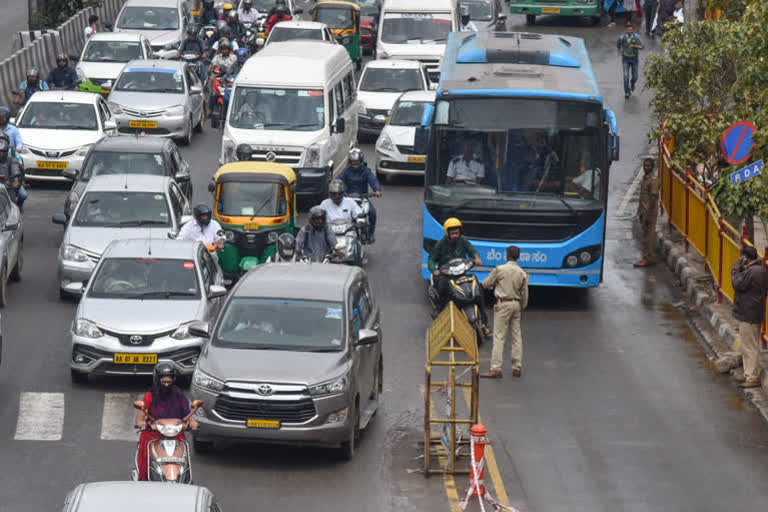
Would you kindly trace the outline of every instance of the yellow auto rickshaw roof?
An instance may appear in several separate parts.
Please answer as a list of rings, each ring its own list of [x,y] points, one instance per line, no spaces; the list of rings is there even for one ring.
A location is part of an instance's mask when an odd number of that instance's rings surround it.
[[[234,162],[225,164],[219,168],[213,177],[214,182],[225,181],[263,181],[281,183],[291,185],[296,184],[296,175],[292,168],[284,164],[272,162],[261,162],[246,161],[242,162]]]
[[[316,3],[314,7],[318,7],[324,5],[342,5],[353,8],[359,12],[360,8],[358,4],[341,0],[324,0]]]

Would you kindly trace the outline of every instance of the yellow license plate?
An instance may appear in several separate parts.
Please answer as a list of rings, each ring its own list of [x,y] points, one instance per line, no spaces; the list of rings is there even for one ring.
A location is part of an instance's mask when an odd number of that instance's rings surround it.
[[[559,14],[561,10],[557,7],[542,7],[541,10],[542,14]]]
[[[117,364],[156,364],[158,359],[158,354],[123,353],[115,353],[112,360]]]
[[[62,170],[67,168],[68,164],[67,162],[47,161],[36,161],[37,168],[42,169],[47,169]]]
[[[142,121],[130,120],[129,123],[129,127],[132,128],[156,128],[157,126],[157,122],[155,121]]]
[[[425,163],[425,156],[409,156],[408,158],[408,162],[411,163]]]
[[[253,428],[276,429],[280,428],[280,420],[273,420],[251,419],[247,419],[247,427]]]
[[[261,226],[257,223],[247,223],[245,224],[244,225],[244,229],[254,231],[260,229]]]

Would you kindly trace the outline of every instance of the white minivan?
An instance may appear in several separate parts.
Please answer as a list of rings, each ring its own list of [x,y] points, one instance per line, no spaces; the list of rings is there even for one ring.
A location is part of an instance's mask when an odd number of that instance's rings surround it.
[[[451,31],[458,31],[458,16],[455,0],[423,0],[416,2],[409,0],[384,0],[380,17],[376,50],[377,59],[400,59],[417,60],[425,66],[431,82],[435,87],[439,80],[441,61],[445,50],[446,38]]]
[[[267,45],[244,64],[234,83],[222,139],[220,164],[236,160],[236,147],[241,144],[248,144],[253,148],[253,160],[283,163],[293,168],[297,174],[297,194],[325,197],[330,179],[346,165],[348,150],[356,144],[358,129],[357,122],[358,106],[353,64],[344,46],[312,41],[291,41]]]

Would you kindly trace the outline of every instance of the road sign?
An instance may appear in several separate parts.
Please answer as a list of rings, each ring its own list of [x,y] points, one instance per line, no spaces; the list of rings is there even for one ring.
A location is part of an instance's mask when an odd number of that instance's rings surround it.
[[[731,174],[730,177],[733,184],[738,184],[761,174],[762,169],[763,165],[763,160],[759,160]]]
[[[754,124],[748,121],[740,121],[727,128],[721,138],[721,149],[725,159],[729,164],[736,165],[746,162],[751,155],[754,144],[752,137],[757,130]]]

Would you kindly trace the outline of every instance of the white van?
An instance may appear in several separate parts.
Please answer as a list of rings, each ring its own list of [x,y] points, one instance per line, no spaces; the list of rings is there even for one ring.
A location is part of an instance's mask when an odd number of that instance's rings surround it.
[[[312,41],[291,41],[267,45],[244,64],[234,83],[222,139],[220,164],[236,160],[236,146],[244,143],[252,146],[254,160],[283,163],[292,167],[297,173],[297,194],[325,196],[330,179],[346,165],[348,150],[356,144],[358,129],[357,122],[358,106],[353,64],[344,46]]]
[[[445,49],[446,39],[449,32],[458,31],[458,15],[455,0],[421,0],[417,2],[410,0],[385,0],[382,7],[378,31],[376,51],[377,59],[401,59],[418,60],[426,68],[431,82],[435,85],[439,82],[440,65]]]

